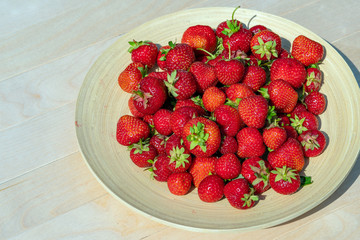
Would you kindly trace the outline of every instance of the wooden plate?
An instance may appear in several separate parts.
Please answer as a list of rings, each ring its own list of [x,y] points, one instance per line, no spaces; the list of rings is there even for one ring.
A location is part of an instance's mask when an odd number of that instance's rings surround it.
[[[345,179],[355,163],[360,146],[359,122],[360,116],[360,94],[359,87],[349,67],[334,48],[314,33],[288,20],[273,15],[246,9],[238,9],[235,17],[246,24],[251,20],[251,26],[259,24],[265,25],[281,36],[284,48],[290,50],[290,44],[296,36],[302,34],[321,43],[326,49],[326,57],[321,67],[324,74],[324,83],[321,90],[327,97],[328,105],[325,113],[321,115],[321,130],[329,136],[329,143],[325,151],[321,156],[311,159],[305,171],[305,175],[312,176],[314,183],[291,196],[281,196],[270,189],[264,195],[265,199],[259,202],[254,208],[247,210],[238,210],[230,206],[226,199],[215,203],[205,203],[200,201],[195,190],[185,196],[179,197],[170,194],[166,184],[151,180],[148,173],[137,167],[131,162],[127,149],[117,143],[115,136],[117,122],[120,116],[129,113],[127,102],[130,95],[122,91],[117,83],[117,78],[120,73],[131,61],[127,49],[129,40],[150,40],[165,46],[170,40],[180,42],[182,34],[188,26],[203,24],[216,28],[221,21],[231,18],[232,8],[207,8],[183,11],[158,18],[144,24],[123,36],[102,54],[89,71],[79,93],[76,112],[78,142],[83,156],[91,170],[97,178],[111,194],[132,208],[152,218],[169,225],[195,231],[219,231],[248,230],[269,227],[288,221],[312,209],[331,195]]]

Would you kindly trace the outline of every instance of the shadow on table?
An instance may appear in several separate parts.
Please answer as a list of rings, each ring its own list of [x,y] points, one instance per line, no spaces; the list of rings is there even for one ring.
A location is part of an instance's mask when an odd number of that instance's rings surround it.
[[[356,161],[353,167],[349,174],[344,181],[334,193],[328,198],[320,204],[311,210],[292,220],[282,224],[276,226],[288,225],[286,224],[288,224],[299,220],[303,218],[305,218],[319,211],[329,205],[344,194],[352,185],[357,179],[360,174],[360,152],[359,150]],[[360,73],[356,66],[352,63],[350,59],[345,56],[341,51],[331,44],[329,43],[340,54],[343,58],[350,68],[356,80],[359,87],[360,89]]]

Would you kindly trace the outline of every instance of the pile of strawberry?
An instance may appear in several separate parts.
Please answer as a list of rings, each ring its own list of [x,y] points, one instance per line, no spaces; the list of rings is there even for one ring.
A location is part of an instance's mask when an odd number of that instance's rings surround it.
[[[234,208],[244,209],[252,207],[258,199],[258,195],[271,188],[278,193],[287,195],[297,192],[304,184],[312,181],[302,175],[305,163],[309,157],[315,157],[322,153],[326,144],[325,136],[319,129],[319,115],[325,111],[326,100],[323,94],[319,92],[322,81],[322,72],[318,69],[324,53],[322,45],[302,35],[296,37],[292,43],[291,53],[283,49],[280,36],[265,26],[259,25],[248,28],[234,17],[235,9],[231,19],[220,23],[215,30],[206,25],[190,26],[182,35],[181,43],[170,42],[165,46],[158,48],[152,41],[136,41],[130,42],[131,63],[119,75],[118,82],[122,90],[132,94],[129,98],[128,105],[132,115],[121,116],[117,124],[117,140],[121,145],[129,146],[131,160],[139,167],[150,169],[155,180],[166,182],[170,192],[176,195],[186,195],[194,184],[201,200],[207,202],[216,202],[225,197]]]

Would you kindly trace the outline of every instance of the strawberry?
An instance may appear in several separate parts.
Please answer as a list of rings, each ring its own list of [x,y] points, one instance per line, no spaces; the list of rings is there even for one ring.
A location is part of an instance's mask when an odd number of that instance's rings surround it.
[[[277,126],[272,127],[266,128],[263,131],[263,137],[264,143],[269,149],[274,150],[281,146],[287,139],[287,134],[285,129]]]
[[[170,48],[162,51],[162,54],[166,54],[160,58],[160,61],[166,61],[165,68],[168,71],[172,72],[172,71],[181,69],[184,70],[188,70],[191,65],[195,60],[195,55],[193,49],[190,45],[182,43],[180,44],[175,44],[171,42],[169,42],[169,44]]]
[[[294,169],[289,168],[285,166],[281,167],[278,167],[274,170],[271,171],[269,179],[270,184],[272,188],[276,192],[285,195],[289,195],[294,193],[299,189],[300,185],[300,177],[297,171]]]
[[[148,138],[150,134],[150,130],[148,125],[143,121],[139,119],[129,115],[122,115],[118,121],[117,125],[116,138],[117,140],[120,144],[125,146],[129,146],[140,141],[140,139],[144,139]]]
[[[322,72],[317,68],[308,68],[307,70],[307,74],[306,81],[304,84],[304,91],[308,93],[312,92],[313,91],[319,91],[321,86],[322,80]]]
[[[194,62],[190,67],[189,71],[195,76],[195,79],[197,83],[197,92],[202,93],[204,93],[205,89],[209,87],[214,86],[216,85],[218,81],[216,76],[215,69],[214,67],[208,64],[201,62]]]
[[[260,194],[264,192],[270,188],[269,181],[270,167],[271,169],[270,164],[266,161],[265,161],[258,157],[253,157],[245,160],[242,165],[241,175],[250,183],[251,183],[255,190],[255,194]]]
[[[275,33],[269,30],[263,30],[253,36],[250,43],[251,51],[252,53],[257,59],[262,60],[271,60],[277,58],[281,50],[281,40],[279,36]]]
[[[251,127],[247,127],[242,129],[241,129],[236,136],[237,142],[238,142],[238,146],[237,155],[241,158],[258,157],[262,156],[265,152],[265,147],[262,136],[258,129]]]
[[[292,44],[291,55],[296,59],[306,66],[317,63],[323,58],[324,52],[323,46],[319,43],[303,35],[298,35],[294,40]]]
[[[210,175],[203,179],[200,183],[198,189],[198,195],[201,200],[205,202],[216,202],[223,198],[224,184],[225,186],[224,182],[222,178],[216,175]]]
[[[232,179],[238,177],[241,171],[241,164],[240,160],[236,157],[236,155],[232,153],[228,153],[228,154],[223,155],[216,161],[215,168],[215,173],[223,179]]]
[[[326,101],[325,97],[322,93],[315,91],[313,92],[312,92],[304,98],[304,103],[306,104],[307,108],[307,110],[315,115],[318,115],[322,114],[325,110],[326,105]]]
[[[166,182],[168,178],[172,173],[172,172],[168,167],[170,159],[167,155],[161,154],[157,156],[153,162],[152,168],[147,169],[153,173],[151,174],[154,179],[161,182]]]
[[[221,137],[220,130],[216,123],[210,120],[203,117],[198,117],[188,121],[185,125],[183,131],[182,138],[184,142],[185,147],[193,154],[198,157],[208,157],[212,155],[217,151],[220,146],[221,141]]]
[[[149,139],[143,141],[140,139],[139,143],[135,143],[129,146],[130,154],[130,158],[134,163],[136,165],[141,168],[146,167],[148,167],[152,166],[151,161],[153,161],[157,155],[157,151],[155,147],[149,144]]]
[[[159,154],[164,154],[165,152],[165,145],[166,137],[164,135],[158,134],[156,134],[152,136],[150,140],[150,145],[154,146],[158,153]]]
[[[301,112],[303,111],[307,111],[307,108],[306,107],[302,102],[298,101],[294,108],[290,113],[289,118],[290,116],[289,120],[291,123],[290,118],[295,118],[295,115],[297,115]]]
[[[146,71],[144,65],[141,63],[138,62],[134,63],[130,63],[120,74],[118,78],[118,83],[122,90],[128,93],[132,93],[134,91],[138,89],[138,85],[141,80],[144,76]]]
[[[295,140],[298,136],[298,133],[297,132],[292,126],[288,125],[289,126],[283,126],[284,130],[285,129],[288,139],[289,137],[291,138],[295,138]]]
[[[289,52],[285,49],[283,48],[282,48],[279,54],[279,58],[289,58],[290,56]]]
[[[287,115],[283,114],[279,114],[277,115],[278,117],[277,122],[278,120],[278,125],[282,127],[285,126],[289,126],[290,124],[290,119]]]
[[[225,185],[224,190],[224,195],[232,207],[239,209],[247,209],[253,207],[255,203],[259,200],[258,196],[254,195],[254,189],[250,187],[248,182],[246,179],[240,178],[231,181]]]
[[[262,31],[267,30],[268,30],[265,26],[261,25],[256,25],[254,26],[249,29],[252,33],[254,35]]]
[[[165,81],[167,80],[168,72],[164,71],[161,71],[157,72],[151,72],[146,76],[158,78],[159,79]]]
[[[140,81],[140,85],[139,90],[134,92],[134,104],[137,110],[144,114],[153,114],[161,108],[165,102],[167,98],[167,94],[165,88],[164,82],[156,78],[150,77],[145,77]]]
[[[285,143],[275,150],[269,153],[268,156],[268,161],[273,169],[278,167],[288,166],[286,167],[292,168],[300,172],[303,168],[305,163],[302,147],[298,140],[289,137]]]
[[[130,47],[128,50],[129,53],[131,53],[131,58],[133,62],[139,62],[141,63],[149,69],[150,69],[155,65],[157,58],[158,53],[158,49],[156,45],[153,43],[149,41],[140,41],[138,42],[134,40],[130,43],[129,41]]]
[[[185,106],[175,110],[172,114],[170,118],[170,126],[171,128],[174,133],[175,134],[180,137],[182,136],[183,128],[188,121],[193,118],[198,117],[200,116],[198,111],[196,108],[187,106]]]
[[[245,70],[244,76],[242,82],[244,84],[252,88],[253,91],[257,91],[265,84],[266,80],[266,73],[264,69],[262,67],[258,66],[248,66]]]
[[[283,80],[273,80],[275,81],[271,81],[268,88],[268,92],[270,99],[272,103],[275,107],[276,111],[280,113],[289,113],[293,110],[297,103],[298,99],[298,95],[297,93],[292,87],[289,83]]]
[[[186,106],[195,108],[200,116],[206,115],[205,114],[205,110],[202,106],[202,101],[200,95],[199,98],[195,98],[182,100],[178,100],[175,105],[174,110],[174,111],[178,110],[178,109]],[[197,100],[199,99],[200,101]]]
[[[201,181],[206,177],[211,174],[215,173],[215,164],[218,158],[214,157],[204,157],[206,158],[200,157],[195,157],[192,164],[189,169],[189,173],[191,174],[193,178],[193,182],[196,188],[197,187],[198,187]]]
[[[270,73],[270,77],[271,81],[278,80],[280,79],[285,81],[289,83],[294,89],[301,87],[305,81],[307,73],[305,68],[304,65],[295,59],[291,58],[279,58],[274,61],[271,66]]]
[[[310,130],[319,129],[319,122],[316,116],[308,111],[302,111],[298,113],[296,113],[294,118],[290,118],[291,124],[292,127],[300,134],[305,131]]]
[[[168,177],[167,181],[167,185],[170,192],[175,195],[184,195],[188,193],[191,187],[192,178],[191,174],[190,174],[186,172],[181,172],[183,173],[173,173]]]
[[[268,110],[268,103],[266,99],[262,96],[260,95],[255,95],[242,99],[239,104],[238,109],[238,110],[240,117],[245,124],[249,127],[260,128],[264,127],[267,116]]]
[[[153,115],[152,115],[148,114],[150,115],[146,115],[141,119],[151,127],[153,128],[154,126]]]
[[[162,46],[159,50],[159,52],[157,58],[157,64],[161,70],[167,70],[166,65],[166,55],[171,48],[169,45],[165,45],[167,46]]]
[[[323,151],[326,145],[326,139],[323,133],[318,130],[308,130],[299,135],[297,139],[301,144],[303,148],[305,157],[315,157],[320,155]]]
[[[175,173],[187,171],[190,166],[192,162],[192,158],[189,151],[185,149],[186,148],[182,146],[180,147],[176,146],[171,150],[169,155],[170,159],[169,166],[168,166],[171,171]]]
[[[242,83],[237,83],[228,87],[225,92],[227,97],[230,101],[227,102],[228,105],[235,107],[237,107],[241,99],[251,96],[255,95],[255,94],[251,87],[248,86]]]
[[[159,133],[166,136],[171,134],[172,132],[172,130],[170,124],[170,118],[172,113],[170,110],[164,109],[160,109],[154,114],[154,118],[153,118],[155,130]]]
[[[128,101],[128,106],[131,113],[134,117],[141,118],[145,116],[146,115],[142,113],[137,110],[134,104],[134,100],[133,97],[130,97]]]
[[[222,139],[221,144],[219,150],[222,155],[229,153],[236,153],[238,148],[238,144],[236,139],[234,137],[226,136]]]
[[[183,146],[182,142],[181,137],[180,137],[174,134],[171,135],[171,136],[167,138],[165,145],[165,151],[166,155],[170,156],[170,152],[174,150],[176,147],[180,148],[184,147]]]
[[[216,108],[224,104],[226,100],[226,94],[218,88],[214,86],[215,87],[210,87],[205,90],[203,95],[202,97],[202,101],[204,106],[206,110],[210,112],[214,112]]]
[[[243,63],[236,59],[224,59],[219,61],[218,61],[215,66],[215,72],[219,82],[225,85],[229,85],[237,83],[241,81],[243,77],[245,70]]]
[[[235,33],[241,29],[243,27],[241,22],[239,20],[235,19],[234,20],[234,15],[237,9],[241,8],[240,7],[236,7],[232,13],[232,18],[233,19],[224,21],[219,24],[216,29],[216,36],[220,38],[224,38],[229,37],[234,33]]]
[[[238,132],[244,125],[243,121],[242,121],[238,112],[236,109],[230,106],[226,105],[222,105],[218,107],[217,107],[214,112],[214,116],[216,120],[216,122],[220,127],[220,131],[225,135],[235,137]]]
[[[182,36],[181,43],[185,43],[190,45],[193,49],[196,55],[204,55],[204,51],[196,50],[199,48],[203,49],[211,53],[215,51],[216,49],[217,43],[217,39],[214,31],[210,26],[204,25],[196,25],[190,27],[186,29]]]
[[[248,29],[242,28],[240,30],[230,36],[223,39],[223,47],[230,52],[235,52],[239,51],[243,53],[245,53],[249,52],[250,48],[250,42],[252,38],[252,34]]]
[[[167,80],[164,82],[167,88],[169,93],[176,99],[178,100],[182,100],[190,98],[196,91],[196,82],[195,78],[192,73],[189,72],[184,70],[174,70],[172,73],[167,75]]]

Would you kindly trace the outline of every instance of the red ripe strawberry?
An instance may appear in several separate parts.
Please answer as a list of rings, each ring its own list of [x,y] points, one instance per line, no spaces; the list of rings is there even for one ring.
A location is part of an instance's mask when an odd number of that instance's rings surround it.
[[[235,154],[231,153],[223,155],[216,161],[215,168],[215,174],[219,176],[225,180],[226,179],[232,179],[238,177],[241,171],[241,163],[239,159],[237,158]]]
[[[268,103],[266,99],[262,96],[260,95],[254,95],[256,96],[252,96],[242,99],[239,104],[238,109],[238,110],[240,117],[245,124],[249,127],[260,128],[264,127],[267,116],[268,110]]]
[[[238,144],[235,138],[233,138],[235,137],[225,136],[222,140],[219,150],[222,155],[229,153],[236,153],[238,148]]]
[[[130,152],[130,158],[134,163],[136,165],[141,168],[145,167],[149,167],[152,165],[151,161],[153,161],[157,155],[157,151],[155,147],[149,144],[149,141],[144,141],[144,142],[140,139],[139,143],[136,143],[129,146]]]
[[[289,113],[293,110],[297,103],[298,99],[298,95],[297,93],[292,87],[289,83],[283,80],[275,80],[270,82],[268,89],[268,93],[270,97],[270,99],[272,103],[275,107],[276,111],[280,113]]]
[[[263,30],[253,36],[250,43],[251,51],[252,53],[257,59],[262,60],[271,60],[277,58],[281,50],[281,41],[280,36],[273,32],[269,30]]]
[[[189,169],[189,173],[191,174],[193,178],[193,182],[196,188],[197,187],[198,187],[200,183],[203,179],[211,174],[215,173],[215,164],[218,158],[214,157],[208,157],[204,158],[200,157],[195,157],[192,164]]]
[[[249,52],[250,48],[250,42],[252,38],[252,34],[248,29],[242,28],[240,30],[230,36],[223,39],[223,45],[224,49],[225,49],[232,52],[241,51],[239,52],[245,53]]]
[[[270,188],[269,181],[270,167],[271,169],[270,164],[266,161],[265,161],[258,157],[253,157],[245,160],[242,165],[241,175],[243,175],[246,180],[250,183],[251,183],[255,190],[255,194],[260,194],[264,192]]]
[[[270,175],[269,180],[271,186],[274,190],[276,192],[285,195],[289,195],[294,193],[299,189],[300,185],[300,177],[297,171],[294,169],[289,168],[285,166],[283,166],[271,171]]]
[[[152,136],[150,140],[150,145],[154,146],[159,154],[164,154],[165,152],[165,143],[166,139],[164,135],[158,134],[156,134]]]
[[[204,51],[196,50],[199,48],[203,49],[211,53],[215,51],[216,49],[217,43],[217,39],[214,31],[210,26],[204,25],[196,25],[190,27],[186,29],[182,36],[181,42],[184,43],[189,44],[193,49],[196,55],[204,55]]]
[[[237,107],[241,99],[246,98],[250,96],[254,96],[255,94],[251,87],[248,86],[242,83],[236,83],[238,84],[234,84],[228,87],[225,92],[227,97],[231,102],[228,102],[227,104],[234,107]]]
[[[139,90],[134,92],[134,104],[138,111],[139,111],[146,115],[153,114],[161,108],[165,102],[167,95],[165,88],[164,82],[156,78],[150,77],[144,77],[140,82],[140,86]]]
[[[160,72],[152,72],[147,75],[147,76],[152,77],[158,78],[159,79],[165,81],[167,80],[168,73],[164,71]]]
[[[134,117],[141,118],[145,116],[146,115],[142,113],[137,110],[134,104],[134,102],[133,97],[130,97],[128,101],[128,106],[131,113]]]
[[[290,56],[289,52],[283,48],[282,48],[279,54],[279,58],[289,58]]]
[[[217,151],[220,146],[221,141],[221,137],[220,130],[216,123],[210,120],[203,117],[198,117],[188,121],[185,125],[183,131],[182,138],[184,142],[185,147],[193,154],[198,157],[208,157],[212,155]]]
[[[238,112],[236,109],[230,106],[226,105],[222,105],[218,107],[217,107],[214,112],[214,116],[218,125],[220,126],[220,130],[224,135],[229,136],[235,137],[238,132],[244,125],[243,121],[242,121]]]
[[[153,119],[154,123],[155,130],[159,133],[166,136],[171,134],[172,132],[172,130],[170,124],[170,118],[172,113],[170,110],[164,109],[159,109],[154,115]]]
[[[257,91],[265,84],[266,80],[266,73],[264,69],[259,66],[248,66],[245,71],[244,77],[243,78],[242,83],[252,88],[253,91]]]
[[[281,146],[287,139],[287,134],[285,129],[277,126],[273,126],[275,127],[265,128],[263,132],[263,136],[264,144],[269,148],[272,150],[274,150]]]
[[[265,26],[261,25],[256,25],[254,26],[249,29],[252,33],[254,35],[262,31],[267,30],[268,30]]]
[[[322,80],[322,73],[319,69],[315,68],[308,68],[307,70],[307,74],[306,81],[304,84],[304,88],[305,92],[309,93],[313,91],[319,91],[321,86]]]
[[[249,187],[249,184],[247,180],[242,178],[240,178],[231,181],[225,185],[224,190],[224,195],[232,207],[239,209],[247,209],[253,207],[255,203],[259,200],[258,196],[254,195],[254,189]]]
[[[219,24],[216,29],[216,36],[220,38],[224,38],[229,37],[234,33],[238,31],[243,27],[241,22],[239,20],[235,19],[234,20],[234,15],[237,9],[241,8],[240,7],[236,7],[232,13],[232,18],[233,19],[224,21]]]
[[[265,147],[262,136],[258,129],[251,127],[247,127],[242,129],[241,129],[236,136],[236,137],[238,144],[238,148],[237,155],[241,158],[258,157],[262,156],[265,152]]]
[[[303,146],[304,152],[305,157],[315,157],[320,155],[323,151],[326,145],[326,139],[323,133],[318,130],[308,130],[299,135],[298,139],[302,146]]]
[[[153,115],[146,115],[141,119],[146,123],[151,127],[152,127],[154,126]]]
[[[223,198],[224,184],[225,186],[224,182],[222,178],[216,175],[210,175],[203,179],[199,185],[198,190],[198,194],[200,199],[205,202],[216,202]]]
[[[298,60],[306,66],[317,63],[323,58],[324,52],[323,46],[319,43],[306,37],[307,36],[300,35],[293,40],[291,54],[294,58]]]
[[[278,167],[288,166],[286,167],[292,168],[300,172],[303,168],[305,163],[302,147],[298,141],[296,139],[292,138],[288,138],[286,142],[281,146],[268,154],[268,161],[273,169]]]
[[[174,150],[176,147],[181,148],[183,147],[183,144],[181,142],[181,137],[178,136],[174,134],[167,138],[165,145],[165,151],[166,155],[170,156],[170,151]]]
[[[128,50],[129,53],[131,53],[131,58],[133,62],[139,62],[141,63],[149,69],[150,69],[155,65],[157,58],[158,53],[158,49],[156,45],[153,43],[149,41],[140,41],[138,42],[134,40],[130,43],[129,41],[130,47]]]
[[[189,71],[194,75],[197,83],[197,92],[202,93],[209,87],[214,86],[216,85],[218,81],[216,76],[215,69],[214,67],[208,64],[206,64],[202,62],[194,62],[190,67]]]
[[[175,195],[184,195],[188,193],[191,187],[192,178],[191,174],[190,174],[186,172],[181,172],[183,173],[173,173],[168,177],[167,181],[167,185],[170,192]]]
[[[195,60],[195,55],[193,50],[191,46],[190,45],[181,43],[182,44],[175,44],[171,42],[169,42],[170,49],[169,47],[169,49],[165,51],[165,56],[164,56],[159,60],[164,60],[166,61],[166,65],[165,69],[168,71],[172,72],[172,71],[181,69],[182,70],[188,70],[191,65]],[[164,54],[164,51],[161,53]]]
[[[302,111],[298,113],[296,113],[294,118],[290,118],[291,124],[292,127],[300,134],[305,131],[310,130],[319,129],[319,122],[316,116],[308,111]]]
[[[116,136],[117,140],[120,144],[125,146],[129,146],[140,141],[140,139],[144,139],[148,138],[150,134],[150,130],[148,125],[143,121],[139,119],[129,115],[122,115],[118,121],[117,125],[117,129]]]
[[[271,81],[278,80],[280,79],[285,81],[289,83],[294,89],[301,87],[305,81],[307,73],[305,68],[304,65],[295,59],[291,58],[279,58],[274,61],[271,66],[270,73],[270,77]]]
[[[178,100],[175,105],[174,110],[175,111],[179,109],[180,108],[187,106],[187,107],[191,107],[195,108],[200,116],[205,115],[205,109],[202,108],[201,103],[202,105],[202,100],[201,99],[199,95],[199,98],[201,101],[197,101],[197,99],[195,98],[182,100]]]
[[[145,73],[145,69],[143,64],[139,63],[130,63],[120,74],[118,78],[118,83],[122,90],[128,93],[132,93],[134,91],[138,89],[138,85],[142,78],[144,77]]]
[[[225,59],[217,62],[215,66],[215,72],[219,82],[225,85],[231,85],[240,82],[244,75],[245,69],[243,63],[236,59]]]
[[[152,176],[158,181],[162,182],[166,182],[168,178],[172,173],[172,172],[168,167],[170,159],[170,158],[166,155],[161,154],[156,157],[153,163],[153,164],[152,168],[148,169],[152,172]]]
[[[217,63],[221,60],[225,58],[228,58],[229,56],[229,51],[228,53],[227,49],[223,49],[220,54],[211,56],[207,56],[207,60],[204,62],[211,66],[215,67]]]
[[[167,70],[166,65],[166,55],[170,49],[171,47],[168,45],[164,46],[162,46],[159,50],[159,52],[157,58],[157,65],[158,65],[160,69],[165,70]]]
[[[183,128],[188,121],[193,118],[198,117],[200,116],[197,109],[193,107],[192,107],[187,106],[176,109],[172,114],[170,120],[170,126],[172,130],[174,133],[175,134],[180,137],[182,136]]]
[[[261,64],[261,60],[257,59],[253,54],[250,54],[245,61],[245,63],[249,66],[259,66]]]
[[[287,126],[283,126],[283,127],[285,130],[287,134],[287,137],[290,138],[295,138],[295,140],[298,136],[298,133],[297,132],[292,126],[288,125]]]
[[[304,98],[304,103],[306,104],[307,108],[307,110],[315,115],[319,115],[323,113],[325,110],[326,105],[326,101],[325,97],[322,93],[315,91],[316,92],[312,92]]]
[[[169,166],[168,166],[171,171],[175,173],[179,172],[183,172],[187,171],[190,166],[192,162],[192,158],[188,150],[184,149],[186,148],[182,146],[180,147],[176,146],[171,150],[169,155],[170,159]]]
[[[285,126],[289,126],[290,124],[290,119],[287,115],[283,114],[278,114],[278,125],[282,127]]]
[[[218,88],[216,87],[208,87],[204,92],[202,99],[203,104],[206,110],[210,112],[214,112],[216,108],[224,104],[226,100],[226,94]]]
[[[190,98],[196,91],[196,81],[192,73],[189,72],[184,70],[175,70],[170,74],[168,74],[167,79],[168,80],[164,82],[168,90],[168,92],[178,100],[182,100]]]
[[[295,114],[296,115],[303,111],[307,111],[307,109],[305,105],[299,101],[298,101],[296,105],[292,111],[290,112],[290,116],[288,117],[293,118],[295,118]],[[290,122],[290,119],[289,120]]]

